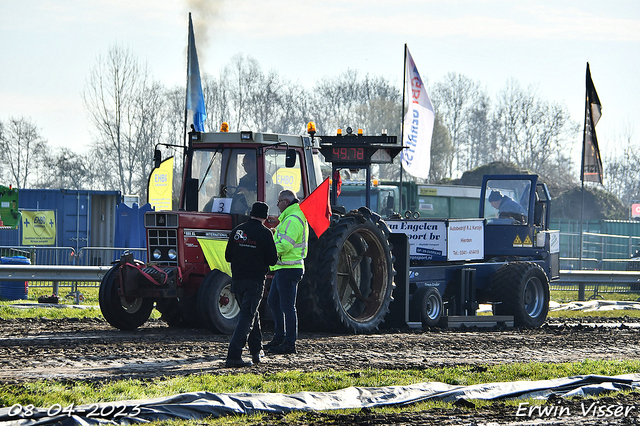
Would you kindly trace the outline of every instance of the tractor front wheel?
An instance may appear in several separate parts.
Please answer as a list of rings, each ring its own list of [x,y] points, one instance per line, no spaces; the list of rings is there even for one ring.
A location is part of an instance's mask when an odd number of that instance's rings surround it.
[[[101,282],[99,290],[99,303],[101,311],[105,319],[114,327],[123,330],[134,330],[146,322],[149,318],[153,309],[154,303],[153,299],[145,298],[129,298],[124,296],[120,296],[118,291],[120,285],[118,273],[121,265],[114,265],[104,276]]]
[[[198,291],[197,304],[197,308],[198,316],[206,328],[216,333],[228,334],[232,334],[237,324],[240,311],[240,307],[231,289],[231,277],[223,272],[216,270],[212,270],[204,279]]]

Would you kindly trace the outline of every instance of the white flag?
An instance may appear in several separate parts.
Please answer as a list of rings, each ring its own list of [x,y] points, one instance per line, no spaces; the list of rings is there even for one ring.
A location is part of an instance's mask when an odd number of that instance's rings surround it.
[[[427,179],[429,175],[430,163],[430,148],[435,116],[434,109],[415,64],[407,48],[406,53],[406,99],[408,99],[408,108],[404,120],[403,146],[407,147],[401,152],[401,160],[404,170],[414,176]]]

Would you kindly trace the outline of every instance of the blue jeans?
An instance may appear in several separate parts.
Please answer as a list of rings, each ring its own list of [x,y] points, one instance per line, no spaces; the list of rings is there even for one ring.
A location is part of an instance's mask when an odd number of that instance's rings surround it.
[[[275,271],[267,301],[273,315],[275,331],[273,340],[282,341],[286,344],[294,345],[297,339],[298,327],[296,304],[297,287],[303,275],[303,268],[294,268],[290,269],[279,269]]]
[[[232,280],[232,290],[240,306],[239,320],[233,334],[229,345],[227,359],[237,360],[241,359],[242,351],[247,341],[251,355],[258,354],[262,348],[262,336],[258,308],[262,298],[264,287],[264,280],[260,281],[249,279]]]

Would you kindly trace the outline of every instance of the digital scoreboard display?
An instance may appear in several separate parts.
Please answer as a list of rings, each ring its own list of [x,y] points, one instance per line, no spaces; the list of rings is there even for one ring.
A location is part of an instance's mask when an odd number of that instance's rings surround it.
[[[339,147],[333,146],[331,152],[332,162],[348,162],[350,163],[367,162],[368,158],[364,148],[360,147]]]
[[[320,149],[326,161],[332,163],[343,166],[347,166],[352,165],[356,167],[368,165],[374,163],[391,163],[396,154],[403,148],[396,143],[398,139],[394,136],[381,135],[377,136],[358,136],[350,134],[344,136],[321,136]]]

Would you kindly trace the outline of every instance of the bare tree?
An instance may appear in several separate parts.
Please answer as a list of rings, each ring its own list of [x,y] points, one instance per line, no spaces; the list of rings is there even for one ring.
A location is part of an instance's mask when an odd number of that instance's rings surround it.
[[[205,75],[203,79],[203,90],[207,114],[207,119],[205,123],[206,128],[215,132],[219,131],[222,122],[227,122],[230,126],[233,118],[230,111],[230,101],[231,93],[229,88],[228,71],[224,71],[217,79],[209,75]]]
[[[511,80],[499,95],[498,104],[493,117],[493,125],[496,141],[496,148],[493,152],[493,160],[513,162],[519,166],[551,178],[565,179],[569,176],[570,152],[568,148],[576,139],[578,135],[578,125],[570,120],[569,115],[565,108],[559,105],[546,102],[540,98],[533,89],[523,90],[516,81]]]
[[[470,170],[491,162],[491,153],[495,151],[495,139],[493,130],[491,124],[491,118],[490,101],[487,95],[482,91],[477,98],[475,103],[469,108],[467,116],[467,145],[468,151],[466,155],[466,161],[465,166],[466,170]]]
[[[249,125],[251,119],[249,116],[250,103],[252,99],[251,94],[255,92],[260,80],[261,72],[258,62],[252,58],[245,58],[241,53],[233,57],[229,66],[225,68],[223,81],[228,82],[229,92],[228,103],[230,107],[231,116],[230,129],[234,129],[238,131]]]
[[[289,134],[300,134],[306,132],[306,124],[310,121],[312,121],[313,113],[311,106],[312,98],[309,92],[303,87],[297,84],[289,83],[282,88],[280,108],[280,114],[274,117],[273,131]]]
[[[165,103],[164,88],[157,82],[149,83],[145,83],[142,90],[138,92],[135,100],[133,121],[135,129],[133,136],[134,140],[130,144],[135,150],[135,156],[139,161],[139,166],[132,171],[134,175],[133,180],[134,187],[141,196],[141,199],[147,199],[147,184],[149,175],[153,168],[153,164],[152,160],[155,146],[163,141],[163,129],[165,125],[164,116]]]
[[[79,154],[66,147],[58,149],[52,157],[51,163],[53,167],[49,182],[44,186],[48,188],[73,189],[77,190],[84,189],[93,189],[95,172],[92,166],[92,162],[88,154]]]
[[[6,124],[0,125],[0,159],[6,168],[8,176],[9,183],[19,188],[28,188],[35,177],[38,167],[44,167],[45,163],[38,160],[47,153],[47,141],[40,136],[37,126],[26,117],[16,118],[11,117]]]
[[[432,91],[433,102],[437,112],[441,114],[442,122],[447,128],[449,132],[453,149],[445,160],[447,165],[447,176],[451,177],[458,172],[462,172],[464,168],[469,166],[472,147],[469,138],[469,124],[473,109],[477,107],[479,99],[486,97],[481,91],[478,83],[460,74],[448,73],[443,82],[437,83]]]
[[[312,91],[314,97],[312,106],[317,127],[320,134],[334,134],[337,128],[343,129],[347,127],[360,128],[367,134],[379,134],[383,128],[394,134],[400,135],[401,92],[382,77],[372,77],[368,75],[361,78],[357,71],[350,69],[333,79],[326,77],[319,82]]]
[[[431,183],[440,182],[449,177],[448,172],[449,172],[446,161],[447,159],[451,158],[453,150],[454,150],[449,132],[447,128],[442,122],[441,116],[438,112],[435,117],[431,145],[429,179]]]
[[[625,130],[623,135],[619,137],[619,141],[616,145],[622,148],[622,153],[610,155],[605,155],[603,159],[605,171],[604,175],[603,184],[606,190],[616,195],[624,204],[629,205],[640,200],[640,171],[636,165],[640,163],[640,146],[634,142],[633,131],[629,128]]]
[[[141,176],[145,174],[147,166],[151,161],[154,142],[158,141],[162,132],[162,124],[158,118],[160,113],[159,100],[160,85],[152,83],[146,66],[141,65],[129,49],[114,45],[105,56],[99,56],[96,66],[92,70],[83,94],[85,104],[95,127],[95,156],[111,168],[111,174],[115,169],[118,180],[118,188],[124,193],[135,193],[141,190],[142,181]]]

